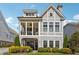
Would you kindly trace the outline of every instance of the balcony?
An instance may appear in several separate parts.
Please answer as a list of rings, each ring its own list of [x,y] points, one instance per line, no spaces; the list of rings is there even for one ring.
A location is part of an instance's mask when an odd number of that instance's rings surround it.
[[[38,22],[27,22],[25,23],[21,23],[21,27],[22,25],[21,30],[21,34],[19,35],[38,35],[39,31],[38,33]]]

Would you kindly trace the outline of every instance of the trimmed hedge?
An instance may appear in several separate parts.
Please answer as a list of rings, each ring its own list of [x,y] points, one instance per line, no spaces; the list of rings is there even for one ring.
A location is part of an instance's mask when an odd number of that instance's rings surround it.
[[[48,48],[38,48],[38,52],[48,52]]]
[[[59,51],[59,49],[57,48],[38,48],[38,52],[51,52],[55,53]]]
[[[59,50],[61,49],[56,48],[52,48],[52,52],[55,53],[59,53]]]
[[[62,48],[61,50],[60,48],[60,53],[69,54],[73,53],[72,52],[71,49],[67,48]]]
[[[79,48],[75,48],[75,52],[79,53]]]
[[[55,48],[38,48],[38,52],[45,52],[58,53],[62,53],[67,54],[71,54],[71,49],[67,48],[61,48],[63,49]]]
[[[28,46],[11,46],[13,47],[9,47],[9,53],[20,53],[27,52],[31,52],[32,50],[32,48]]]

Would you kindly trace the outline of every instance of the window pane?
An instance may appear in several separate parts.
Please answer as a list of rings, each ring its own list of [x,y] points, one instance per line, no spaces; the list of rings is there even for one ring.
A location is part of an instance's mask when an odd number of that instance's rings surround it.
[[[47,41],[43,41],[43,47],[46,48],[47,48]]]
[[[55,41],[55,48],[59,48],[59,41]]]
[[[49,41],[49,47],[53,48],[53,41]]]
[[[46,32],[47,30],[47,22],[43,22],[43,31]]]
[[[55,25],[55,32],[59,32],[59,22],[56,22]]]
[[[49,32],[53,32],[53,22],[49,22]]]
[[[52,16],[52,13],[50,13],[50,16]]]

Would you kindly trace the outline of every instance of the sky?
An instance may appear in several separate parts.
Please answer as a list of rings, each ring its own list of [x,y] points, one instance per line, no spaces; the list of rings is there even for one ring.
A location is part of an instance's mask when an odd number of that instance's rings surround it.
[[[5,3],[0,3],[0,10],[3,14],[3,16],[4,16],[7,23],[9,27],[10,27],[18,32],[19,30],[19,22],[17,17],[19,16],[23,16],[23,9],[37,9],[38,11],[38,15],[41,15],[45,10],[46,9],[48,8],[49,4],[47,3],[7,3],[3,4]],[[62,3],[63,8],[62,9],[63,11],[62,12],[65,17],[66,20],[64,21],[65,23],[70,22],[78,22],[79,20],[79,3]],[[55,3],[52,5],[56,6],[59,4]]]

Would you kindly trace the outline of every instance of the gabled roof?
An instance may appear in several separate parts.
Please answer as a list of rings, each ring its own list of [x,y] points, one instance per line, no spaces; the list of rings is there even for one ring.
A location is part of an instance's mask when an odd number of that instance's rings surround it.
[[[48,8],[46,10],[42,15],[43,17],[45,15],[47,11],[51,8],[61,17],[64,18],[64,16],[54,5],[50,4]]]

